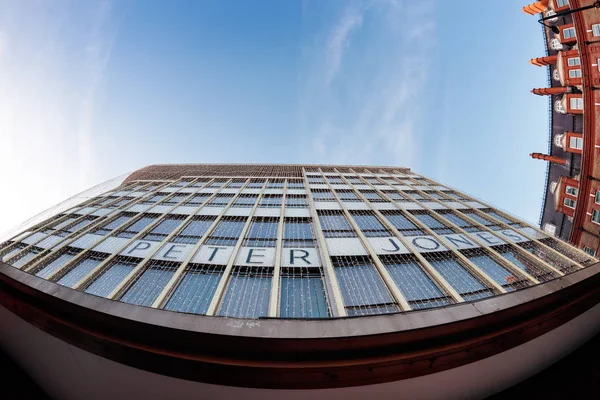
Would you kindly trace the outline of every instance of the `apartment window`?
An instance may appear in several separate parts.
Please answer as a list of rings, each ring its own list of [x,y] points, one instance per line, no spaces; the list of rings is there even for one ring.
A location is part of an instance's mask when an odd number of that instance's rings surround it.
[[[572,69],[568,71],[569,73],[569,78],[581,78],[582,74],[581,69]]]
[[[258,195],[251,195],[243,194],[239,196],[238,196],[232,205],[232,207],[243,208],[251,208],[256,202],[258,198]]]
[[[583,247],[584,252],[592,256],[595,256],[596,252],[590,248],[586,246]]]
[[[327,214],[319,214],[319,220],[321,224],[325,238],[330,238],[355,237],[357,236],[343,213],[334,213],[332,212]]]
[[[351,190],[340,190],[335,192],[337,193],[337,194],[340,199],[340,200],[350,202],[357,202],[361,201],[355,192]]]
[[[352,213],[352,216],[356,222],[360,229],[363,234],[368,237],[386,237],[391,235],[389,231],[385,228],[376,216],[370,213]]]
[[[126,238],[131,238],[140,232],[155,220],[157,218],[154,216],[143,216],[125,228],[116,235],[117,237]]]
[[[566,193],[570,195],[577,196],[578,192],[578,189],[574,187],[568,186],[566,188]]]
[[[253,247],[275,247],[277,238],[278,224],[278,220],[270,218],[266,219],[258,218],[253,220],[249,228],[244,242],[244,246]]]
[[[578,57],[572,57],[574,58],[567,58],[568,66],[579,66],[580,64],[580,58]]]
[[[416,236],[423,235],[423,231],[418,227],[414,224],[405,216],[399,211],[393,211],[389,212],[383,212],[383,214],[392,224],[403,236]]]
[[[369,259],[365,258],[349,257],[332,257],[335,274],[337,278],[348,315],[352,316],[357,315],[369,315],[391,313],[397,312],[398,309],[393,300],[382,279]]]
[[[195,244],[199,242],[201,238],[205,233],[214,221],[214,219],[209,217],[205,217],[201,219],[195,219],[191,221],[186,225],[184,229],[179,232],[176,236],[171,239],[172,242],[178,243]]]
[[[563,7],[569,5],[569,1],[567,0],[556,0],[556,7],[558,8]]]
[[[596,204],[600,204],[600,190],[597,190],[595,196],[595,202]]]
[[[237,241],[240,236],[245,224],[245,220],[241,219],[223,219],[217,226],[207,240],[206,243],[210,245],[233,246],[237,243]]]
[[[148,233],[142,238],[145,240],[155,241],[159,242],[162,241],[172,232],[177,228],[182,221],[182,218],[169,217],[163,220],[157,225]]]
[[[591,216],[592,221],[600,224],[600,211],[595,209],[592,212],[592,218]]]
[[[207,311],[222,275],[221,267],[197,265],[192,264],[186,272],[164,308],[166,310],[195,314],[206,314]]]
[[[283,241],[283,246],[288,248],[293,247],[314,247],[314,235],[310,220],[286,219],[284,224]]]
[[[300,195],[287,195],[286,198],[286,207],[291,208],[305,208],[308,206],[306,196]]]
[[[577,202],[572,199],[568,198],[565,198],[564,201],[564,205],[571,208],[575,208],[576,203]]]
[[[581,150],[583,147],[583,138],[577,137],[570,137],[569,140],[569,147],[573,149],[577,149]]]
[[[593,36],[600,36],[600,24],[592,24],[592,32]]]
[[[280,195],[264,195],[261,200],[259,206],[259,207],[264,208],[280,208],[282,204],[282,196]]]
[[[563,37],[566,39],[572,38],[576,36],[575,33],[575,29],[574,27],[571,27],[563,29],[562,34],[563,32]]]
[[[581,98],[575,97],[577,98],[570,98],[570,108],[573,109],[578,110],[582,110],[583,108],[583,99]]]

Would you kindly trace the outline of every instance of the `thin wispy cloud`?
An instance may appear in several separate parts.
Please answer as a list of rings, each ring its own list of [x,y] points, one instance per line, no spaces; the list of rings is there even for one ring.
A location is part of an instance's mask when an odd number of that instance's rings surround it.
[[[3,186],[17,188],[16,197],[4,196],[0,199],[0,210],[11,210],[3,213],[0,232],[7,230],[35,214],[96,183],[90,172],[96,165],[92,147],[94,132],[94,117],[103,85],[103,76],[109,59],[113,33],[107,28],[110,17],[110,6],[108,2],[95,3],[55,4],[43,7],[33,2],[11,2],[11,6],[0,6],[0,93],[0,148],[7,149],[0,160],[0,169],[9,173],[3,174]],[[77,29],[72,25],[77,20]]]
[[[300,124],[305,131],[311,132],[315,161],[337,163],[391,164],[416,167],[420,149],[415,127],[419,126],[418,119],[423,117],[424,111],[421,105],[429,75],[429,62],[436,45],[434,10],[432,2],[374,1],[369,3],[350,3],[338,16],[336,21],[327,29],[325,45],[321,47],[317,41],[307,54],[308,72],[303,78],[304,90],[300,99]]]

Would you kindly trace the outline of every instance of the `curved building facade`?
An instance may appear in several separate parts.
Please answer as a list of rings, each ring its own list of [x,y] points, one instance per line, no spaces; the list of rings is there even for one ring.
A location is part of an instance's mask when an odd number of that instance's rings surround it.
[[[600,328],[600,266],[595,258],[479,200],[403,168],[389,167],[293,165],[190,165],[152,165],[83,193],[30,221],[0,244],[0,292],[1,346],[47,393],[56,398],[129,398],[132,394],[149,398],[202,398],[244,396],[308,398],[378,396],[394,398],[481,398],[529,377],[577,347]]]

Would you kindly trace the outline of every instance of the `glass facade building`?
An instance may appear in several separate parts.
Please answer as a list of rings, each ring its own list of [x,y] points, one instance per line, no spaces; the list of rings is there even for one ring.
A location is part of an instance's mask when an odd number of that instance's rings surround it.
[[[483,202],[403,168],[310,166],[214,166],[196,171],[174,166],[160,173],[136,172],[121,184],[46,219],[0,244],[1,261],[26,273],[87,294],[139,306],[191,314],[237,318],[270,318],[321,319],[396,313],[449,306],[484,299],[528,288],[577,271],[595,262],[594,258]]]

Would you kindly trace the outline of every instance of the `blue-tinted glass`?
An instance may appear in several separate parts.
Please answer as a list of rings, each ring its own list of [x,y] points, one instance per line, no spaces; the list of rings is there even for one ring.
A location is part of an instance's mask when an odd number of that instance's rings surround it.
[[[277,238],[278,222],[274,221],[255,221],[250,225],[246,238],[260,238],[275,239]]]
[[[169,218],[162,221],[151,230],[150,233],[155,234],[169,235],[182,221],[179,219]]]
[[[359,306],[392,303],[393,301],[382,280],[372,264],[366,264],[364,265],[357,265],[338,267],[334,268],[343,297],[345,306]]]
[[[399,213],[391,213],[385,215],[388,220],[400,231],[405,230],[409,230],[415,235],[422,234],[422,231],[406,217]]]
[[[185,275],[165,307],[166,310],[197,314],[206,314],[214,293],[222,275],[220,274],[210,274],[188,271]]]
[[[440,260],[429,260],[430,264],[442,275],[459,294],[467,293],[487,289],[484,285],[474,277],[461,265],[455,259],[442,259]]]
[[[480,255],[476,256],[471,256],[467,258],[472,262],[481,269],[489,276],[500,285],[504,285],[512,283],[516,280],[520,280],[520,277],[515,277],[513,273],[510,272],[490,257],[486,255]]]
[[[110,268],[97,278],[85,291],[87,293],[103,297],[107,297],[128,274],[133,270],[134,266],[132,264],[116,263],[108,267]]]
[[[114,220],[103,226],[102,225],[102,229],[108,230],[112,230],[122,225],[123,224],[127,221],[131,219],[131,217],[129,216],[120,216]]]
[[[477,214],[473,212],[466,212],[467,216],[483,225],[493,225],[493,222],[487,220],[483,218]]]
[[[267,315],[270,295],[271,278],[241,274],[237,275],[231,276],[229,284],[218,315],[225,316],[243,318],[258,318]]]
[[[344,215],[339,214],[337,215],[319,215],[319,219],[324,230],[350,230],[352,229],[349,223]]]
[[[444,294],[427,275],[416,262],[406,261],[402,262],[386,263],[385,266],[396,284],[400,289],[407,301],[422,300],[431,298],[444,297]]]
[[[486,211],[487,214],[492,217],[500,221],[505,223],[506,224],[510,224],[514,222],[512,221],[511,221],[495,212],[491,211]]]
[[[213,220],[192,220],[178,235],[200,236],[201,237],[207,230],[213,222]]]
[[[445,225],[440,222],[430,215],[426,214],[416,214],[415,217],[425,225],[428,227],[433,229],[438,228],[445,228]]]
[[[364,306],[359,308],[349,309],[347,311],[348,316],[358,316],[371,315],[384,314],[395,313],[399,311],[395,305],[383,305],[379,306]]]
[[[127,291],[120,300],[129,303],[144,306],[151,306],[154,301],[158,296],[169,281],[174,273],[174,269],[170,268],[152,268],[147,269]]]
[[[96,259],[90,258],[86,258],[80,262],[70,271],[61,278],[58,283],[64,286],[71,287],[75,286],[80,280],[90,272],[97,266],[99,265],[101,261]]]
[[[282,277],[281,282],[280,316],[283,318],[325,318],[329,316],[327,304],[324,291],[322,279],[318,276],[314,277]]]
[[[12,266],[18,268],[22,267],[24,265],[31,260],[42,251],[38,249],[30,249],[25,252],[25,254],[19,255],[17,260],[12,260],[11,263]]]
[[[501,251],[501,255],[509,261],[520,269],[528,273],[533,275],[541,281],[543,282],[547,281],[556,277],[556,274],[554,272],[548,271],[539,266],[534,264],[528,260],[525,259],[521,256],[510,250]]]
[[[136,233],[141,231],[142,230],[147,226],[154,221],[154,217],[143,217],[137,221],[130,226],[126,228],[127,231]]]
[[[42,278],[46,278],[55,272],[75,256],[72,254],[66,253],[61,255],[57,258],[48,264],[35,274]]]
[[[451,213],[447,213],[449,214],[443,214],[442,216],[451,222],[460,227],[467,227],[472,225],[467,221],[456,215]]]
[[[357,224],[361,230],[387,230],[381,223],[376,216],[372,215],[360,215],[354,214],[353,217]]]
[[[218,237],[224,237],[239,238],[244,226],[245,222],[243,221],[221,221],[217,227],[216,227],[211,236]]]
[[[285,222],[284,227],[284,239],[293,239],[312,240],[314,237],[312,232],[311,227],[309,222]]]
[[[92,222],[94,220],[90,219],[83,219],[72,226],[66,229],[69,232],[76,232],[82,229]]]

